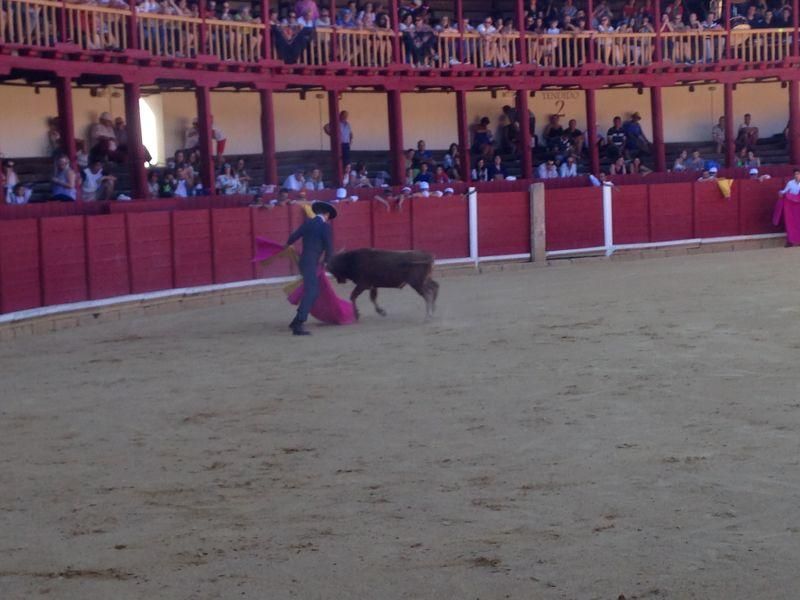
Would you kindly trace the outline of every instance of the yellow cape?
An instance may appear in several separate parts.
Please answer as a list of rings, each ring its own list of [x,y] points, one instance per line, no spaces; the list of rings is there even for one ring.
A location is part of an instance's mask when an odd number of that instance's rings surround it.
[[[735,180],[731,179],[722,178],[717,180],[718,187],[721,193],[725,199],[729,199],[731,196],[731,192],[734,181]]]

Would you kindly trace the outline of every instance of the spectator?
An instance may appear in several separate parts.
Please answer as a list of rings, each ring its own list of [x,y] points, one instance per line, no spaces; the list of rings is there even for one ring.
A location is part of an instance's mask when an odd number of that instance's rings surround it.
[[[686,150],[683,150],[676,158],[673,165],[673,172],[682,172],[687,170],[688,166],[687,167],[688,153]]]
[[[426,148],[426,144],[424,140],[419,140],[417,145],[417,149],[415,154],[417,162],[427,162],[431,166],[434,164],[432,152]]]
[[[716,170],[713,174],[709,169],[703,170],[701,176],[696,180],[699,182],[712,182],[717,180],[716,175]]]
[[[184,148],[188,150],[199,148],[200,135],[199,134],[198,120],[194,118],[191,125],[186,131],[184,137]]]
[[[622,126],[622,120],[619,116],[613,118],[613,126],[607,131],[607,156],[610,160],[614,161],[621,156],[623,156],[627,142],[627,135]]]
[[[437,165],[434,176],[434,182],[437,184],[447,184],[451,182],[450,178],[445,170],[443,165]]]
[[[489,129],[490,121],[489,117],[483,117],[478,124],[474,127],[472,152],[485,158],[490,157],[493,153],[493,135]]]
[[[356,182],[356,173],[352,169],[352,164],[348,162],[344,164],[342,178],[341,187],[348,188],[346,187],[355,186]]]
[[[489,181],[489,172],[485,162],[485,159],[482,157],[477,160],[475,166],[471,172],[471,179],[474,181]]]
[[[488,170],[488,178],[490,181],[499,180],[504,180],[507,176],[507,172],[504,165],[502,163],[502,157],[498,154],[494,156],[492,164],[489,165]]]
[[[56,157],[64,152],[63,145],[61,136],[60,121],[59,117],[53,117],[48,119],[48,131],[47,133],[50,156]]]
[[[563,133],[563,128],[560,124],[560,115],[554,114],[549,116],[549,121],[543,131],[543,136],[547,150],[550,151],[554,150],[558,144]]]
[[[739,127],[737,139],[737,146],[744,147],[748,150],[754,149],[758,141],[759,133],[759,129],[753,125],[751,115],[749,113],[744,115],[744,121]]]
[[[691,157],[686,164],[687,168],[694,171],[702,171],[706,169],[705,161],[701,157],[699,150],[694,150]]]
[[[306,180],[305,185],[306,190],[321,190],[325,188],[324,184],[321,171],[319,168],[313,168],[308,179]]]
[[[117,153],[118,148],[116,136],[111,115],[107,111],[100,114],[97,124],[92,125],[90,132],[90,141],[91,147],[90,154],[90,162],[110,160],[118,160],[119,156]]]
[[[14,187],[20,182],[17,174],[15,171],[15,163],[12,159],[7,159],[2,161],[2,176],[0,179],[3,183],[4,195],[7,199],[12,195]]]
[[[412,183],[419,183],[424,182],[430,184],[433,180],[433,174],[429,172],[429,168],[427,163],[424,162],[420,164],[420,168],[419,172],[414,179]]]
[[[252,180],[247,171],[245,161],[242,157],[237,162],[234,171],[240,183],[238,194],[247,194]]]
[[[444,156],[443,163],[449,177],[453,179],[457,178],[461,168],[458,144],[452,142],[446,155]]]
[[[413,186],[416,176],[416,172],[413,168],[409,167],[405,171],[405,176],[403,184],[406,186]]]
[[[640,153],[649,153],[650,149],[650,143],[644,134],[640,124],[641,118],[639,112],[634,112],[631,116],[631,118],[623,127],[626,137],[626,148],[628,156]]]
[[[240,182],[230,163],[225,163],[222,169],[222,173],[217,177],[216,184],[217,193],[220,193],[224,195],[233,195],[238,193],[240,188]]]
[[[343,110],[339,115],[339,119],[338,123],[340,136],[341,154],[342,163],[345,164],[350,162],[350,151],[354,136],[352,128],[348,120],[349,115],[348,112]],[[329,123],[323,127],[324,132],[330,136],[331,134],[331,124]]]
[[[160,187],[159,174],[157,170],[152,170],[148,172],[147,178],[148,186],[147,184],[148,198],[158,198],[160,195]]]
[[[616,175],[623,175],[627,173],[627,170],[624,157],[620,155],[609,167],[609,175],[613,176]]]
[[[10,194],[7,195],[5,200],[7,204],[19,205],[26,204],[29,202],[32,191],[21,183],[17,183],[12,189]]]
[[[367,167],[363,163],[357,164],[355,175],[355,183],[350,183],[356,187],[373,187],[368,175]]]
[[[124,119],[121,117],[117,117],[114,122],[114,130],[117,143],[117,149],[121,156],[125,156],[128,151],[128,134],[126,125]]]
[[[89,166],[89,156],[85,149],[85,142],[82,140],[76,140],[76,163],[79,169],[83,169]]]
[[[70,165],[67,157],[62,155],[57,159],[53,178],[51,179],[52,189],[52,199],[57,201],[74,202],[77,196],[77,177]]]
[[[644,165],[639,157],[635,157],[631,162],[628,167],[628,173],[633,174],[646,175],[652,173],[651,169]]]
[[[568,126],[565,131],[571,144],[572,152],[577,155],[580,155],[582,149],[584,144],[584,135],[582,131],[577,128],[577,121],[571,118],[568,122]]]
[[[725,140],[725,117],[721,116],[719,119],[717,124],[712,127],[712,138],[716,146],[716,153],[720,155],[723,151]]]
[[[574,156],[570,155],[566,159],[560,166],[559,171],[559,175],[561,178],[576,177],[578,174],[576,161]]]
[[[191,183],[187,181],[185,169],[180,168],[175,171],[175,180],[173,194],[174,197],[180,197],[184,198],[189,196],[193,190]]]
[[[88,168],[82,170],[82,184],[81,189],[83,201],[104,201],[112,199],[116,180],[113,176],[107,175],[103,172],[103,167],[102,162],[98,160],[93,160]]]
[[[293,173],[288,176],[283,183],[282,187],[291,191],[301,191],[305,186],[305,171],[300,167],[296,167],[293,171]]]
[[[539,179],[551,179],[559,177],[559,173],[553,158],[548,158],[547,160],[539,165],[537,173]]]

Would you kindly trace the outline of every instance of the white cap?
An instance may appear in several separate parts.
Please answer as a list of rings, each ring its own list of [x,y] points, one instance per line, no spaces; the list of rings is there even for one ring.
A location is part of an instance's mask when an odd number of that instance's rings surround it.
[[[419,193],[424,197],[429,197],[430,195],[430,191],[429,193],[428,189],[425,189]]]
[[[432,194],[437,197],[441,197],[445,194],[442,191],[438,190],[436,192],[435,190]]]
[[[350,201],[354,202],[358,201],[359,197],[357,195],[353,195],[351,196],[350,197]]]
[[[504,179],[507,181],[514,181],[517,179],[516,176],[510,175],[512,176],[508,176]]]
[[[406,186],[401,189],[402,194],[403,193],[411,193],[412,191],[412,189],[410,187]]]
[[[346,198],[347,196],[347,190],[344,188],[338,188],[336,191],[336,197],[338,200],[342,200]]]
[[[718,173],[718,168],[713,166],[709,168],[709,173]]]
[[[430,187],[428,182],[424,181],[420,181],[419,184],[420,191],[421,190],[429,190]]]
[[[757,175],[759,171],[758,170],[757,168],[752,168],[749,170],[749,174],[752,175]]]
[[[454,190],[452,187],[448,187],[444,189],[444,194],[454,194]]]

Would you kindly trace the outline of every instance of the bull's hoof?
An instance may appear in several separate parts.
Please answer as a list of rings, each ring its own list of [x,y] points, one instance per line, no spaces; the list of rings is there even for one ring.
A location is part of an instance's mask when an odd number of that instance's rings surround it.
[[[380,316],[385,317],[387,316],[387,312],[384,309],[380,308],[376,308],[376,311]]]

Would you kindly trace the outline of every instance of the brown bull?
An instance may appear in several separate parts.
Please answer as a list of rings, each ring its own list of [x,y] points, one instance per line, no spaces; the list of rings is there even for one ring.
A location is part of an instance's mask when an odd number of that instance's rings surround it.
[[[363,291],[370,289],[370,297],[378,314],[385,317],[386,311],[377,304],[377,288],[401,288],[408,284],[424,298],[426,305],[426,318],[432,316],[440,285],[431,278],[434,258],[429,254],[421,251],[398,252],[365,248],[336,254],[329,262],[328,269],[340,284],[349,279],[356,285],[350,296],[356,317],[360,316],[355,301]]]

